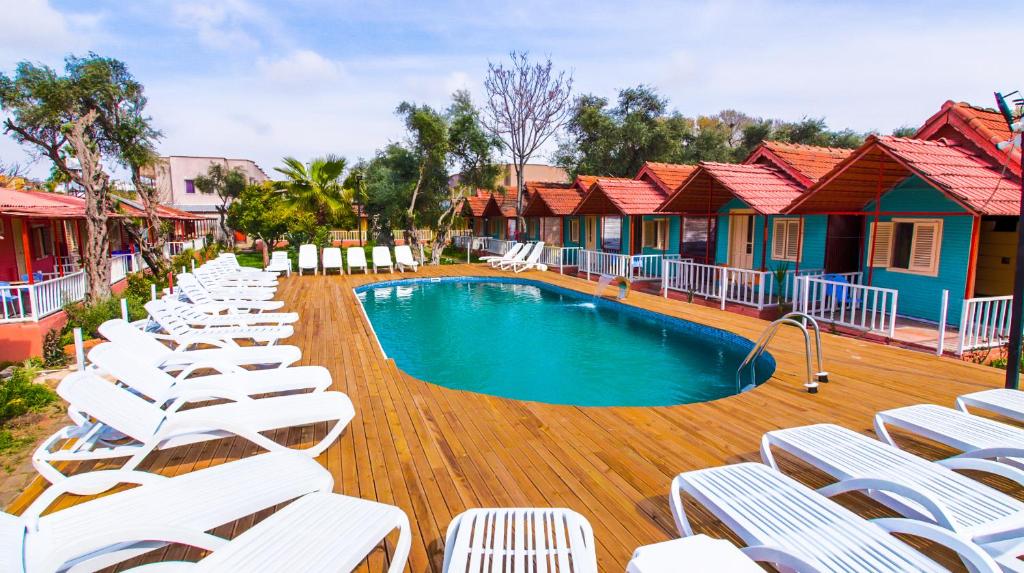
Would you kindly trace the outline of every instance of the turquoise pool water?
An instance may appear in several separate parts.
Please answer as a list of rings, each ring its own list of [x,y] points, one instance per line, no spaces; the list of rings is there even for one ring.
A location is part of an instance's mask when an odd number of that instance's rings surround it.
[[[362,287],[356,291],[385,353],[405,371],[419,379],[451,388],[523,400],[586,406],[661,406],[713,400],[736,393],[735,371],[754,343],[730,333],[536,282],[520,280],[512,282],[464,278],[437,282],[427,280],[395,281]],[[774,360],[766,354],[757,363],[758,383],[768,378],[774,370]]]

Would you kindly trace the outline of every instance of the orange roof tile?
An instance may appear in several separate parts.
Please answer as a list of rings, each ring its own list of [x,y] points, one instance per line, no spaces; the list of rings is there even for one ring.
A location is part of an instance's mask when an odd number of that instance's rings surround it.
[[[701,162],[698,167],[684,183],[658,207],[660,211],[704,214],[716,212],[734,196],[761,214],[778,214],[803,193],[804,187],[772,165],[760,164],[733,164],[709,162]]]
[[[574,211],[573,214],[607,214],[636,215],[653,214],[666,197],[666,193],[650,181],[619,178],[597,178],[595,182]]]
[[[35,191],[18,190],[7,188],[0,188],[0,213],[12,215],[57,218],[84,218],[85,210],[85,201],[79,198],[61,194]]]
[[[755,150],[744,163],[770,163],[781,169],[798,181],[806,188],[818,180],[844,159],[853,153],[854,149],[846,149],[787,143],[775,141],[764,141]]]
[[[916,175],[970,211],[983,215],[1015,215],[1019,214],[1020,179],[1009,173],[1004,173],[986,157],[968,147],[943,139],[933,141],[884,136],[869,136],[865,144],[787,210],[788,212],[805,213],[832,211],[860,210],[875,198],[880,173],[883,193],[911,175]]]
[[[676,190],[679,186],[697,167],[696,165],[663,163],[647,161],[642,167],[634,179],[640,179],[645,176],[649,176],[653,183],[660,186],[664,192],[670,193]]]
[[[1006,164],[1010,172],[1020,175],[1021,150],[1018,146],[1009,153],[998,149],[996,144],[1011,139],[1012,135],[1002,115],[996,110],[973,106],[964,102],[946,101],[938,112],[928,119],[917,132],[913,138],[931,140],[943,138],[954,140],[963,140],[976,147],[1001,167]]]
[[[532,189],[532,198],[523,209],[523,216],[569,216],[580,202],[583,194],[575,184],[539,183],[527,187]]]
[[[474,217],[483,217],[484,210],[491,198],[490,194],[482,195],[478,192],[477,194],[465,197],[462,208],[463,214]]]

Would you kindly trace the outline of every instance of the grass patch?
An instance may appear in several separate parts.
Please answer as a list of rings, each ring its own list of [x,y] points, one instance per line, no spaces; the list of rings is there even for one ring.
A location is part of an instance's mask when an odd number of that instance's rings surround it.
[[[0,428],[0,455],[4,455],[17,452],[32,444],[35,440],[33,435],[17,435],[9,429]],[[4,468],[9,474],[12,470],[12,468]]]
[[[33,381],[38,373],[37,367],[23,366],[15,369],[11,377],[0,382],[0,428],[12,419],[30,412],[37,412],[56,401],[57,395],[52,389],[43,384],[37,384]]]

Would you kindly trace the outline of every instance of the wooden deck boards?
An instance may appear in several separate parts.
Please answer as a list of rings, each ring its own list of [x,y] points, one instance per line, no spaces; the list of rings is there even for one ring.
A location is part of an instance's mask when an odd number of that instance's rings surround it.
[[[340,439],[318,459],[334,475],[336,491],[400,506],[409,514],[414,536],[408,569],[417,572],[440,570],[445,529],[453,516],[472,506],[563,506],[584,514],[594,526],[601,570],[621,572],[635,547],[676,537],[667,499],[671,479],[680,471],[758,458],[759,437],[769,429],[831,421],[869,434],[875,411],[922,402],[950,405],[958,394],[1001,385],[999,370],[824,333],[825,365],[832,377],[816,396],[804,393],[802,338],[794,329],[784,330],[770,349],[779,366],[772,379],[753,392],[708,403],[656,408],[585,408],[524,402],[447,389],[414,379],[384,358],[352,292],[352,286],[401,275],[296,276],[282,281],[280,296],[302,318],[289,342],[303,348],[303,364],[324,364],[334,376],[334,388],[350,395],[358,415]],[[757,319],[634,292],[626,303],[733,331],[748,338],[756,338],[767,324]],[[171,476],[255,453],[253,447],[238,440],[224,441],[157,453],[143,466]],[[528,272],[521,276],[591,293],[595,284],[553,273]],[[326,427],[280,430],[276,437],[290,443],[311,444],[326,432]],[[419,275],[498,275],[480,266],[426,267]],[[727,533],[702,511],[692,513],[698,530],[721,536]],[[11,507],[19,513],[44,487],[37,480]],[[232,536],[266,515],[269,511],[217,531]],[[374,554],[366,570],[382,570],[391,546]],[[783,460],[804,482],[821,483],[821,477]],[[878,510],[852,495],[846,502],[865,514]],[[162,551],[168,556],[194,558],[196,552],[173,547]],[[931,446],[921,444],[917,450],[935,455]]]

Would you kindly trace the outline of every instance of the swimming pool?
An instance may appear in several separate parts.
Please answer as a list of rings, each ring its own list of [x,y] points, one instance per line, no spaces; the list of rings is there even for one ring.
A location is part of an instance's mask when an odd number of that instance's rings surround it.
[[[384,352],[404,371],[417,378],[446,387],[523,400],[586,406],[663,406],[712,400],[736,393],[735,371],[754,343],[731,333],[532,280],[465,277],[392,281],[361,286],[356,291]],[[774,372],[775,362],[766,352],[755,365],[759,384]]]

